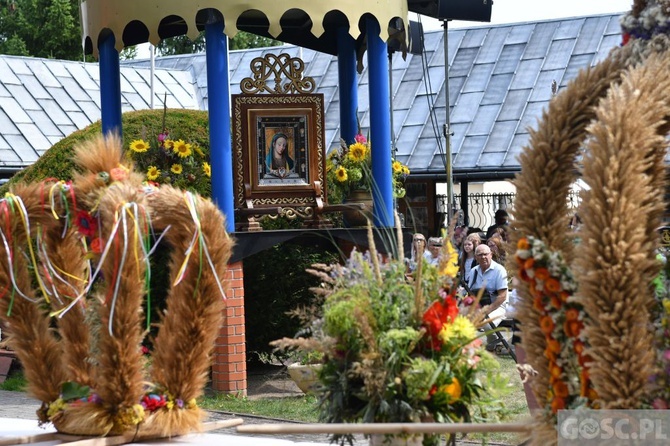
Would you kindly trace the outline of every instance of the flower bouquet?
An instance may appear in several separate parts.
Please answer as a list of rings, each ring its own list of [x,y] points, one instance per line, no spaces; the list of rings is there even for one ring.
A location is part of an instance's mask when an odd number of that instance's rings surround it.
[[[209,158],[204,150],[197,145],[176,137],[171,137],[170,132],[164,125],[162,131],[154,138],[141,138],[133,140],[129,145],[126,155],[129,160],[133,161],[139,171],[144,173],[147,181],[159,184],[169,184],[177,188],[193,191],[209,197],[211,193],[211,166],[209,162]]]
[[[442,263],[437,267],[423,263],[411,281],[406,279],[402,255],[383,263],[372,244],[372,229],[368,229],[372,250],[364,254],[354,251],[345,265],[315,265],[310,272],[320,277],[324,286],[314,290],[320,300],[316,310],[303,311],[312,329],[311,337],[282,339],[272,342],[275,347],[287,349],[317,350],[324,353],[323,366],[319,374],[320,418],[322,422],[335,423],[373,422],[465,422],[473,420],[476,406],[492,403],[496,392],[486,388],[486,368],[498,363],[484,350],[477,327],[482,324],[484,315],[474,306],[460,309],[456,293],[457,253],[450,243],[445,244]],[[440,436],[424,436],[424,445],[436,444]],[[343,443],[352,439],[345,435],[335,435],[332,440]]]
[[[361,190],[370,192],[373,186],[373,181],[371,171],[371,153],[369,141],[360,133],[356,135],[354,144],[348,145],[341,139],[341,146],[329,154],[326,165],[328,194],[330,203],[341,203],[346,200],[353,191]],[[410,172],[408,167],[399,161],[392,159],[392,168],[393,196],[398,199],[405,196],[404,182]]]

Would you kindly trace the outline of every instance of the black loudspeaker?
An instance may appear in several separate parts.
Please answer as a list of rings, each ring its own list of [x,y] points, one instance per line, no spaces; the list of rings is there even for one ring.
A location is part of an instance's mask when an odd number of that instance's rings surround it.
[[[491,22],[491,17],[493,0],[408,0],[408,7],[409,11],[442,20],[459,20],[468,21]]]
[[[415,55],[419,55],[422,53],[423,27],[422,23],[411,21],[409,21],[409,44],[408,53]]]

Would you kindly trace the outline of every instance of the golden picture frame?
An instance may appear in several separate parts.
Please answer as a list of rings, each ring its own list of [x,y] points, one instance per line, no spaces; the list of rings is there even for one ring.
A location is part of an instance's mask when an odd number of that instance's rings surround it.
[[[287,95],[271,94],[267,95],[232,95],[233,111],[233,153],[235,204],[236,208],[289,207],[304,207],[313,205],[317,199],[325,200],[325,187],[315,187],[325,183],[325,162],[324,99],[322,94],[307,94]]]

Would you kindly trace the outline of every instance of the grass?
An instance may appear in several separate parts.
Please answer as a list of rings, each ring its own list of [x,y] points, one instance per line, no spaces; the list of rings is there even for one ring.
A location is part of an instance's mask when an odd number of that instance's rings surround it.
[[[5,381],[0,384],[0,390],[13,391],[25,391],[27,384],[27,382],[21,370],[17,371],[12,371]]]
[[[318,421],[318,404],[316,396],[306,396],[295,397],[251,399],[244,397],[237,397],[230,395],[219,394],[203,397],[199,402],[200,406],[205,409],[226,412],[243,415],[249,415],[280,419],[291,421],[311,422],[313,423]]]

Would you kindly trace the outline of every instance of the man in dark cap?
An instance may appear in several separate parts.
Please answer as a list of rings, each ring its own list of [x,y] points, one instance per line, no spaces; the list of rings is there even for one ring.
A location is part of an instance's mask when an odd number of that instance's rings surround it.
[[[495,233],[498,228],[502,228],[505,233],[507,233],[509,225],[508,220],[509,216],[505,209],[499,209],[494,213],[495,224],[490,226],[487,230],[486,237],[488,240]],[[506,241],[506,237],[502,238]]]

